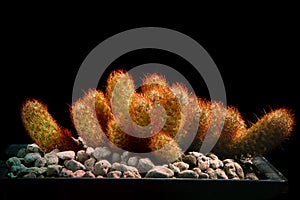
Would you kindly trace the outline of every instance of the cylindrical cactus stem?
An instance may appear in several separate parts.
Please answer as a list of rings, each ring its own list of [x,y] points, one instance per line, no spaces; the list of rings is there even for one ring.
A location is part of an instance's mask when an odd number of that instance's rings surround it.
[[[109,108],[106,104],[105,100],[101,91],[98,91],[94,89],[90,89],[87,93],[85,93],[83,97],[75,101],[72,105],[70,110],[73,123],[77,131],[78,135],[82,138],[84,142],[87,146],[92,147],[107,146],[109,142],[105,134],[106,124],[110,117]],[[104,119],[99,123],[98,119]],[[101,127],[102,123],[105,128]]]
[[[214,133],[215,129],[213,128],[208,130],[210,130],[212,134],[212,135],[217,142],[212,151],[221,156],[232,155],[240,153],[238,152],[239,148],[238,149],[237,142],[238,138],[245,134],[246,128],[247,128],[245,123],[237,109],[231,106],[227,106],[227,108],[226,108],[220,103],[212,102],[212,106],[215,111],[216,115],[215,120],[212,120],[211,125],[212,126],[218,126],[218,124],[223,118],[223,127],[218,127],[221,132],[221,134]]]
[[[130,152],[141,153],[150,152],[149,143],[150,138],[143,138],[135,137],[123,131],[123,130],[117,123],[114,119],[111,119],[108,124],[108,131],[107,133],[109,140],[113,145],[110,146],[113,148],[115,144],[115,146],[123,150],[129,151]]]
[[[36,99],[28,99],[22,104],[21,111],[21,116],[22,122],[26,131],[29,135],[33,142],[37,144],[43,151],[48,152],[54,149],[65,150],[77,150],[80,148],[80,144],[74,139],[71,133],[68,129],[61,127],[53,118],[48,111],[47,106],[40,101]]]
[[[109,105],[109,103],[105,96],[103,92],[98,90],[96,90],[94,91],[95,95],[95,108],[97,117],[99,122],[101,126],[103,131],[106,133],[107,131],[107,125],[109,121],[112,117],[112,114],[111,109]]]
[[[239,145],[238,151],[242,154],[249,154],[253,156],[262,155],[274,149],[284,141],[288,139],[292,133],[294,124],[294,117],[292,113],[289,109],[284,108],[280,108],[270,112],[266,114],[255,123],[251,127],[247,129],[246,134],[245,134],[238,138],[238,147]]]
[[[153,156],[154,155],[156,163],[171,163],[180,159],[184,153],[179,146],[172,137],[168,136],[170,135],[162,131],[151,137],[151,138],[149,146],[152,151]]]
[[[179,101],[181,109],[181,114],[180,127],[178,133],[174,138],[175,140],[183,150],[187,151],[194,140],[195,136],[196,137],[198,126],[200,114],[200,109],[198,103],[198,99],[196,95],[191,93],[190,94],[188,90],[183,84],[177,83],[176,83],[171,86],[172,93],[173,92]]]
[[[141,88],[142,93],[149,98],[154,105],[155,107],[155,104],[161,106],[165,109],[166,119],[161,119],[165,121],[165,123],[163,129],[164,132],[168,134],[172,137],[175,137],[179,130],[181,121],[181,110],[179,101],[168,85],[163,77],[156,74],[153,74],[148,76],[143,80],[143,84]]]
[[[114,118],[119,125],[123,127],[123,128],[126,132],[130,131],[130,125],[132,121],[129,110],[132,96],[135,92],[135,86],[132,78],[127,72],[118,70],[113,72],[109,75],[109,77],[107,83],[106,94],[107,100],[111,108],[112,113],[114,116]]]
[[[201,146],[204,139],[210,126],[212,114],[211,111],[211,102],[205,99],[199,98],[197,99],[199,111],[198,116],[199,114],[198,122],[199,120],[198,124],[196,138],[195,136],[194,140],[190,146],[189,151],[200,151]]]
[[[132,120],[132,133],[134,136],[141,137],[150,137],[154,128],[151,123],[150,112],[152,108],[152,106],[150,100],[142,94],[136,93],[135,92],[131,99],[130,108],[129,113],[130,111],[130,116]]]

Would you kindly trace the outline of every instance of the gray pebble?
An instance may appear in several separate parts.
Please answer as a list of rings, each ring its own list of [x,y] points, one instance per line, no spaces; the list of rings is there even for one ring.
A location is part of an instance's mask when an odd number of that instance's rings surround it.
[[[166,167],[162,166],[157,166],[153,168],[154,169],[149,170],[145,176],[145,177],[152,178],[170,178],[174,176],[174,172],[170,169]]]
[[[130,156],[130,153],[127,151],[126,151],[122,153],[121,157],[121,161],[124,161],[122,162],[127,163],[128,160]]]
[[[22,148],[18,151],[17,156],[17,157],[22,158],[26,157],[25,156],[28,152],[27,148]]]
[[[76,160],[82,163],[83,163],[87,160],[89,159],[89,155],[87,154],[85,150],[79,150],[77,153]]]
[[[11,168],[13,166],[20,166],[21,164],[21,162],[19,158],[17,157],[10,157],[12,158],[8,158],[6,162],[7,167]]]
[[[41,157],[40,153],[28,153],[24,158],[25,165],[26,164],[30,164],[35,162],[36,160],[41,158]]]
[[[36,178],[36,174],[32,172],[29,173],[24,175],[23,178]]]
[[[73,151],[61,151],[63,152],[59,152],[55,154],[57,155],[59,159],[64,160],[68,160],[75,159],[75,152]]]
[[[18,165],[12,165],[10,169],[10,171],[16,175],[17,175],[21,172],[24,171],[26,171],[24,170],[28,168],[26,167],[22,164]]]
[[[140,159],[139,160],[139,161],[137,165],[137,168],[140,173],[145,173],[152,169],[154,166],[155,168],[155,166],[152,161],[148,158],[142,158]]]
[[[27,151],[31,153],[37,153],[41,152],[41,151],[40,147],[36,144],[28,144],[27,147]]]
[[[60,165],[50,165],[47,167],[47,171],[46,169],[47,176],[57,176],[59,175],[61,170],[63,167]]]
[[[93,172],[96,176],[100,175],[102,176],[106,176],[108,172],[111,167],[111,165],[109,161],[105,160],[102,160],[97,162],[96,161]]]
[[[188,164],[184,162],[180,161],[178,162],[174,162],[173,164],[174,166],[179,168],[180,171],[183,171],[189,169],[189,164]]]
[[[30,173],[30,172],[34,173],[38,175],[45,174],[47,171],[47,167],[28,167],[30,168],[25,168],[25,169],[21,171],[24,173]]]
[[[86,154],[90,156],[92,156],[94,151],[94,148],[90,147],[87,147],[86,150]]]
[[[46,154],[45,153],[44,157],[46,160],[46,164],[49,165],[54,165],[58,164],[59,160],[59,159],[55,152],[51,152]]]
[[[122,172],[120,171],[116,171],[118,170],[114,171],[110,171],[107,175],[107,177],[112,178],[120,178],[122,176]]]
[[[180,173],[178,173],[177,177],[180,178],[198,178],[199,175],[194,171],[192,170],[185,170],[181,171]]]
[[[43,157],[36,159],[35,163],[34,164],[35,167],[44,167],[45,166],[47,162],[45,158]]]
[[[61,168],[63,169],[61,170],[59,176],[64,177],[75,177],[74,173],[70,170],[65,168]]]
[[[74,172],[78,170],[84,170],[85,168],[85,166],[81,163],[73,159],[69,160],[65,160],[64,163],[65,167],[70,170]]]
[[[112,152],[111,161],[112,163],[117,162],[119,162],[121,159],[121,157],[119,153],[114,152],[113,154]]]
[[[87,170],[93,171],[94,169],[94,165],[96,161],[96,159],[94,158],[90,158],[88,159],[84,162],[84,166],[85,166]]]
[[[140,158],[136,156],[132,157],[130,157],[127,162],[128,166],[132,166],[136,167],[138,163]]]
[[[108,147],[96,147],[93,153],[93,157],[97,160],[99,161],[100,160],[106,159],[110,156],[112,152],[110,151]]]

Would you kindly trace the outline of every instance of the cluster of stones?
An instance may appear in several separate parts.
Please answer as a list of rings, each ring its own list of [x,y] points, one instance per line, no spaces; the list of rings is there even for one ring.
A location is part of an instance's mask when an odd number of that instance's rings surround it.
[[[101,178],[187,178],[210,179],[244,179],[259,180],[253,171],[249,170],[245,171],[240,164],[233,159],[220,160],[216,155],[211,153],[204,155],[198,152],[189,152],[183,156],[180,160],[172,163],[157,166],[148,158],[143,158],[135,156],[131,156],[127,151],[120,154],[112,151],[106,147],[100,147],[94,148],[88,147],[77,152],[71,151],[60,151],[56,149],[48,153],[44,154],[36,144],[30,144],[25,148],[20,149],[16,155],[6,160],[6,164],[9,169],[8,177],[16,178],[20,177],[25,178],[64,177],[78,177]]]

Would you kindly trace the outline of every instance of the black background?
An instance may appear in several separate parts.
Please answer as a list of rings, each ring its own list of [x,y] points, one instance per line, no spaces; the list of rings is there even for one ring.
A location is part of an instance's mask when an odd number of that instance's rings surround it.
[[[231,18],[218,17],[212,21],[187,19],[177,21],[176,19],[138,22],[134,20],[123,21],[115,20],[108,22],[102,17],[91,22],[90,19],[74,18],[69,16],[63,17],[54,14],[44,15],[43,12],[37,14],[17,15],[6,20],[2,23],[1,50],[1,93],[1,116],[1,152],[7,144],[18,143],[27,143],[31,141],[24,131],[19,114],[21,104],[28,98],[36,98],[48,105],[49,112],[62,126],[72,129],[68,106],[72,100],[72,88],[78,69],[89,52],[105,39],[120,32],[133,28],[148,26],[164,27],[176,30],[189,36],[201,44],[210,55],[219,69],[225,85],[227,96],[227,104],[237,107],[246,121],[254,122],[256,119],[255,115],[262,116],[264,111],[277,108],[284,107],[292,109],[296,119],[296,124],[292,137],[275,150],[265,156],[275,167],[287,177],[290,182],[290,190],[294,191],[297,186],[293,184],[299,177],[296,161],[298,157],[299,136],[297,123],[299,119],[299,78],[297,70],[299,66],[299,44],[296,15],[288,9],[286,13],[277,12],[258,15],[251,12],[245,16],[237,15]],[[144,62],[160,60],[165,63],[176,66],[178,70],[182,70],[190,81],[194,84],[202,80],[193,73],[186,71],[190,68],[181,69],[176,57],[168,56],[157,58],[160,54],[149,51],[123,60],[124,66],[130,66]],[[197,90],[198,95],[201,96],[201,92]]]

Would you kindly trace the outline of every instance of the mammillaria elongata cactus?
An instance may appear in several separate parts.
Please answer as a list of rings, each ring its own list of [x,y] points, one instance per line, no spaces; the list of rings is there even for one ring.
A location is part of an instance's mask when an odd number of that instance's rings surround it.
[[[151,74],[145,77],[140,91],[136,90],[132,77],[125,70],[117,70],[112,72],[108,78],[105,92],[91,88],[83,97],[72,104],[70,111],[72,119],[78,134],[88,146],[96,147],[106,145],[110,142],[120,148],[135,152],[148,152],[153,151],[158,160],[163,161],[177,160],[185,151],[199,151],[205,137],[208,133],[211,140],[218,141],[211,152],[226,156],[232,156],[244,154],[261,155],[273,149],[292,134],[294,122],[294,118],[291,110],[283,108],[278,109],[266,114],[248,128],[237,109],[231,106],[225,106],[220,102],[205,100],[188,91],[184,85],[177,83],[170,86],[164,78],[156,74]],[[49,152],[52,148],[71,149],[77,147],[70,132],[56,124],[43,104],[36,100],[28,100],[22,107],[21,117],[26,130],[32,139],[45,150]],[[190,145],[185,142],[191,139]]]

